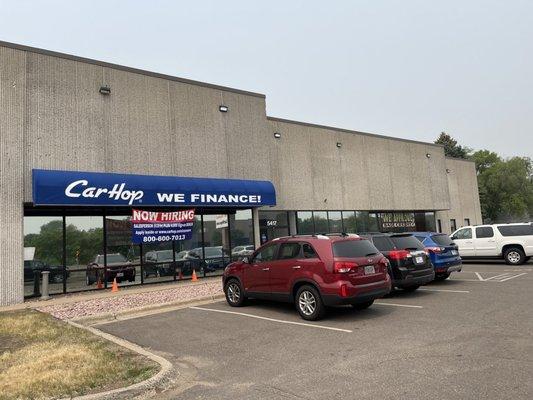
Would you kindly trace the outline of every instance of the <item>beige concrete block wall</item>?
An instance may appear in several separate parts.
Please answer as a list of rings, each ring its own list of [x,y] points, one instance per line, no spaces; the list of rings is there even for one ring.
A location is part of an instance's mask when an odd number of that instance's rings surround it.
[[[450,219],[456,219],[457,228],[465,225],[465,218],[470,219],[470,223],[474,225],[483,223],[482,219],[478,188],[477,177],[474,163],[470,161],[452,158],[446,158],[447,177],[450,200],[450,208],[436,213],[436,218],[441,220],[443,232],[451,234]]]
[[[22,203],[23,189],[23,142],[26,90],[26,78],[25,74],[26,54],[17,50],[0,47],[0,211],[0,305],[6,305],[18,303],[23,301],[23,207]]]
[[[271,158],[278,168],[272,170],[279,174],[278,191],[278,209],[293,210],[426,210],[445,209],[450,207],[444,152],[441,146],[397,139],[326,127],[315,126],[273,118],[269,118],[272,134],[279,131],[281,138],[271,140]],[[341,143],[341,148],[336,147],[337,142]]]

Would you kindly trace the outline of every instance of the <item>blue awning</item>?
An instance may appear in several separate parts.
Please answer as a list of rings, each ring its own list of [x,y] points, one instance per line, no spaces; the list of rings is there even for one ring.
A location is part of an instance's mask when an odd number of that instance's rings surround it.
[[[272,206],[276,204],[275,188],[270,181],[229,179],[162,176],[53,170],[33,169],[32,173],[33,185],[33,201],[34,205],[91,206],[189,206],[206,207],[210,206],[225,207],[249,207]]]

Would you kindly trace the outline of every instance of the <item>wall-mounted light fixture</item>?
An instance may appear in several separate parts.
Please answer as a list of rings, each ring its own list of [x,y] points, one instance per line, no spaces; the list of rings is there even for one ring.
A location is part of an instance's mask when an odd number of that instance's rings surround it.
[[[277,132],[276,133],[275,131],[274,136],[276,139],[280,139],[281,137],[281,133]]]
[[[226,111],[227,113],[229,109],[228,107],[224,105],[220,105],[219,107],[219,111],[222,112],[226,113]]]
[[[337,142],[336,145],[337,148],[341,148],[342,147],[342,143],[341,142]]]
[[[447,168],[446,170],[446,174],[447,172],[448,174],[452,171],[451,170]]]
[[[99,93],[104,94],[102,95],[107,95],[111,94],[111,88],[109,86],[105,85],[106,86],[101,86],[99,89]]]
[[[426,156],[428,159],[431,158],[431,154],[430,153],[426,153]]]

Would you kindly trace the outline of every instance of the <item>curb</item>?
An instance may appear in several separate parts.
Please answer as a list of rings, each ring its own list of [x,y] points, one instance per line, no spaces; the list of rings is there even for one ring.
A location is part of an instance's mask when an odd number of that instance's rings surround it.
[[[108,399],[125,393],[131,391],[141,389],[145,391],[151,388],[156,384],[168,377],[173,370],[173,365],[169,361],[162,357],[148,351],[140,346],[123,339],[119,338],[107,333],[101,331],[95,328],[81,325],[73,321],[67,321],[66,322],[71,325],[90,332],[93,334],[146,357],[159,364],[161,368],[159,372],[146,380],[125,387],[97,393],[73,397],[66,397],[61,400],[94,400],[106,398]]]

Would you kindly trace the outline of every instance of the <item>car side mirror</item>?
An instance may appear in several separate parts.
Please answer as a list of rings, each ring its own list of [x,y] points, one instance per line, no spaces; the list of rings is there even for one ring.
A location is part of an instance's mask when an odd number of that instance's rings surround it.
[[[457,237],[455,236],[451,236],[450,238],[452,241],[457,239]]]

